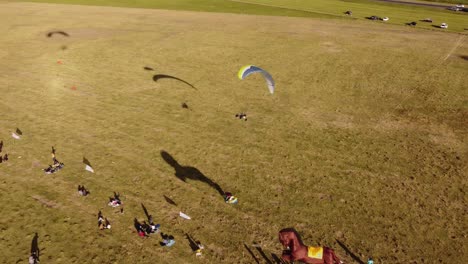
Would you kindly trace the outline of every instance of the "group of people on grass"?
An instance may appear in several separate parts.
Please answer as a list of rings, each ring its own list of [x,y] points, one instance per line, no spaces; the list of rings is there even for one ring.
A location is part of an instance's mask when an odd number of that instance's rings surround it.
[[[86,196],[90,194],[90,192],[86,189],[84,185],[82,186],[83,185],[78,185],[78,192],[80,196]]]
[[[330,262],[326,261],[325,263],[343,263],[334,253],[332,249],[317,247],[319,248],[307,247],[297,240],[296,233],[289,230],[282,230],[284,237],[280,234],[280,240],[287,250],[283,253],[282,258],[288,260],[300,260],[306,263],[314,263],[316,262],[311,262],[315,256],[311,255],[311,252],[310,248],[317,249],[316,255],[320,255],[321,259],[325,257],[325,254],[330,260]],[[175,240],[174,236],[160,232],[161,225],[154,223],[152,215],[147,214],[148,222],[144,221],[141,224],[135,217],[134,221],[134,225],[139,237],[148,237],[152,234],[160,233],[162,240],[160,243],[161,246],[170,247],[175,244]],[[62,168],[64,165],[56,159],[54,146],[52,148],[52,154],[53,164],[43,171],[47,173],[53,173]],[[108,219],[99,211],[98,214],[98,227],[100,230],[111,229],[111,225]],[[108,205],[115,208],[123,205],[119,193],[114,192],[113,197],[109,197]],[[231,204],[237,204],[239,199],[229,192],[224,192],[224,202]],[[198,258],[202,255],[202,251],[204,247],[198,240],[195,244],[194,242],[192,248]],[[78,185],[78,192],[80,196],[86,196],[90,194],[89,190],[86,189],[84,185]],[[35,254],[31,254],[29,261],[30,264],[36,264],[40,261]],[[242,113],[235,116],[238,118],[246,120],[246,114]],[[0,142],[0,153],[3,146],[3,142]],[[294,247],[297,244],[300,250],[296,251]],[[123,213],[123,208],[121,208],[121,213]],[[7,160],[9,159],[6,153]],[[292,237],[286,239],[288,236]],[[309,250],[304,250],[305,248]]]
[[[160,232],[160,224],[155,224],[151,215],[148,218],[149,225],[145,220],[143,223],[140,223],[135,217],[134,221],[134,225],[137,232],[140,237],[147,237],[151,234],[158,233]]]
[[[122,202],[120,198],[120,194],[119,194],[115,192],[114,193],[114,197],[109,197],[109,201],[108,205],[114,208],[118,207],[122,205]]]
[[[58,171],[64,167],[64,163],[60,162],[56,159],[55,150],[54,146],[53,148],[52,146],[52,152],[51,152],[53,164],[51,165],[49,165],[49,167],[45,169],[44,170],[46,174],[50,174],[54,173]]]
[[[98,226],[100,230],[107,229],[111,229],[111,227],[110,223],[106,217],[105,219],[102,215],[102,213],[100,210],[98,213]]]

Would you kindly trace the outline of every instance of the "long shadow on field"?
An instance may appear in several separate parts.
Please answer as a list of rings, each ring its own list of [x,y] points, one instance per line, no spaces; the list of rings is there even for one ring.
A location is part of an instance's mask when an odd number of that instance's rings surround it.
[[[85,157],[83,157],[83,161],[82,161],[84,164],[89,166],[92,167],[92,166],[89,160]]]
[[[65,37],[69,37],[70,35],[67,33],[63,31],[52,31],[48,33],[47,36],[48,37],[50,38],[51,37],[54,35],[59,34],[57,35],[61,35]]]
[[[176,202],[174,201],[170,198],[165,195],[163,195],[166,201],[167,202],[172,205],[177,206]]]
[[[161,151],[160,153],[163,159],[171,166],[175,169],[175,176],[186,183],[186,179],[197,180],[203,182],[207,184],[211,187],[218,191],[218,192],[222,197],[224,194],[224,192],[220,186],[216,183],[210,179],[197,169],[193,167],[185,166],[181,166],[170,154],[165,151]]]
[[[345,250],[347,254],[351,256],[352,259],[353,257],[353,260],[360,264],[365,264],[364,261],[361,260],[358,256],[351,252],[347,246],[343,243],[340,241],[336,239],[337,243]]]
[[[197,251],[199,249],[199,245],[198,247],[197,243],[193,237],[191,237],[188,233],[184,234],[186,235],[186,239],[189,241],[189,245],[192,250],[193,251]]]
[[[255,255],[251,250],[245,243],[244,246],[253,258],[257,264],[260,264],[260,262]]]
[[[36,232],[35,235],[32,240],[31,245],[31,255],[34,256],[39,262],[40,251],[38,245],[38,235]]]
[[[142,228],[142,224],[136,219],[138,218],[134,218],[134,226],[137,232],[139,232],[143,230]]]
[[[271,255],[276,264],[286,264],[288,263],[279,258],[276,254],[272,253],[271,254]]]
[[[262,257],[263,257],[267,264],[273,264],[273,262],[269,259],[260,246],[256,247],[255,247]]]
[[[157,74],[153,76],[153,81],[157,82],[157,81],[161,79],[165,79],[165,78],[177,80],[186,84],[196,90],[197,90],[193,85],[188,82],[184,80],[173,76],[162,74]]]
[[[143,209],[149,223],[152,224],[153,220],[152,215],[149,214],[146,208],[142,202],[141,205]]]

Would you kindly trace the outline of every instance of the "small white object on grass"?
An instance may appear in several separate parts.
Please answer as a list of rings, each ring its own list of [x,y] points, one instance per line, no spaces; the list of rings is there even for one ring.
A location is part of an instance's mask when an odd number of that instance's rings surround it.
[[[94,173],[94,171],[92,167],[88,165],[86,165],[85,170],[90,171],[92,173]]]
[[[190,220],[191,218],[191,217],[181,212],[179,213],[180,217],[181,217],[185,219]]]
[[[12,133],[12,137],[19,140],[20,138],[20,136],[13,132]]]

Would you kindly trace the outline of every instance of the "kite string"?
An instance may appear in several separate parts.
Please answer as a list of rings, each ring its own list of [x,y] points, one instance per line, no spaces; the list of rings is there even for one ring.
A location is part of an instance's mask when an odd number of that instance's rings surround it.
[[[461,36],[460,37],[455,44],[451,50],[443,60],[443,61],[447,60],[458,47],[462,44],[462,40],[467,36],[465,35]]]
[[[441,64],[449,58],[458,47],[462,44],[464,39],[467,36],[465,35],[464,35],[459,38],[452,49],[448,54],[443,60],[438,63]],[[414,91],[413,93],[410,93],[403,98],[392,110],[393,111],[402,106],[403,103],[407,100],[413,95],[414,95]],[[351,150],[353,151],[362,144],[360,143],[359,143]],[[438,69],[437,67],[433,67],[430,71],[437,71]],[[387,112],[384,118],[386,118],[390,116],[390,114],[391,113]],[[379,125],[380,124],[376,124],[373,128],[375,130]]]

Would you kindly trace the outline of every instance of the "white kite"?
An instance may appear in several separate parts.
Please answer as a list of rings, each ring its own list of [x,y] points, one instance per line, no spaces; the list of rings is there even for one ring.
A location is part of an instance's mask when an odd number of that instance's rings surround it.
[[[188,221],[189,219],[190,221],[191,217],[181,212],[179,213],[180,217],[187,219]]]
[[[20,138],[20,136],[13,132],[12,133],[12,137],[19,140]]]
[[[88,165],[86,165],[85,170],[90,171],[88,172],[94,173],[94,171],[92,167]]]

